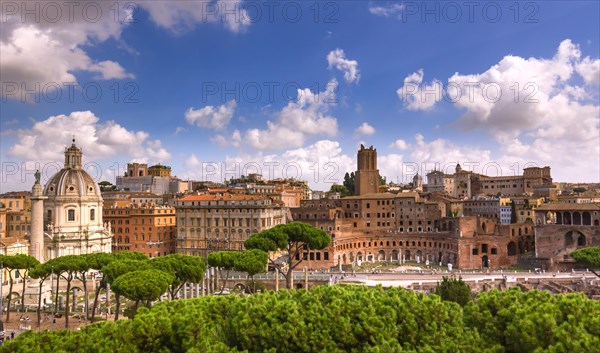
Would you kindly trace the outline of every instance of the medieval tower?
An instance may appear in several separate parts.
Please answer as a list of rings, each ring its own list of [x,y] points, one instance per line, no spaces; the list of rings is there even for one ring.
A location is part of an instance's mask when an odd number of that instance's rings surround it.
[[[377,193],[379,188],[379,183],[380,179],[379,172],[377,168],[377,150],[372,146],[367,149],[362,144],[357,156],[357,171],[355,177],[355,195],[362,195],[370,193]]]

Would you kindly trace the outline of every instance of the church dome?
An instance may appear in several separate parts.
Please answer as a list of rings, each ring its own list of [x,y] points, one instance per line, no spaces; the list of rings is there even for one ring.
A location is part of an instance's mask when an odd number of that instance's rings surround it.
[[[92,197],[100,197],[101,193],[98,185],[90,175],[82,169],[82,150],[75,145],[75,139],[70,147],[65,149],[65,163],[64,168],[54,175],[50,179],[46,184],[44,191],[44,196],[68,196],[81,197],[85,196]]]

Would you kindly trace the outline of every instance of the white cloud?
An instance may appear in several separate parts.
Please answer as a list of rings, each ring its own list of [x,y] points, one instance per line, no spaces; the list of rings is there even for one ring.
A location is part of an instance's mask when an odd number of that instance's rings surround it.
[[[343,49],[337,49],[332,51],[327,55],[328,67],[329,69],[334,68],[344,73],[344,78],[348,83],[357,82],[357,84],[360,79],[360,74],[358,68],[358,62],[355,60],[350,60],[346,59],[345,54]]]
[[[583,58],[579,46],[566,39],[560,43],[554,56],[550,58],[524,58],[510,54],[482,73],[470,74],[455,73],[448,80],[443,98],[464,112],[453,125],[464,130],[480,129],[493,137],[498,144],[498,161],[506,167],[514,163],[534,162],[535,164],[555,166],[553,174],[563,180],[576,177],[580,180],[597,181],[600,174],[600,128],[597,84],[600,71],[600,59],[587,57]],[[406,77],[404,87],[397,92],[408,109],[431,109],[439,99],[431,100],[439,92],[433,87],[438,81],[434,80],[433,84],[423,86],[423,71],[419,71]],[[447,148],[442,141],[432,141],[428,149],[414,148],[425,154],[414,156],[425,160],[428,152],[438,144]],[[423,96],[421,86],[437,93],[429,98]],[[573,170],[577,170],[576,175],[571,174]],[[458,151],[454,147],[449,151]]]
[[[338,84],[336,80],[330,80],[324,92],[314,93],[308,89],[299,89],[296,101],[290,102],[278,113],[276,121],[267,121],[267,130],[250,129],[245,132],[244,139],[245,144],[253,148],[262,150],[267,149],[278,149],[303,146],[307,138],[320,135],[333,136],[337,135],[337,122],[336,118],[327,114],[328,109],[335,104],[335,94]]]
[[[183,127],[179,126],[175,129],[174,135],[178,135],[187,131],[187,129]]]
[[[585,82],[589,84],[596,84],[596,85],[600,84],[600,59],[593,60],[587,57],[580,62],[576,65],[576,70],[578,74],[582,76]]]
[[[231,146],[235,147],[239,147],[242,139],[241,134],[239,130],[234,130],[230,138],[220,134],[216,135],[212,138],[211,139],[212,142],[216,144],[220,147],[227,147]]]
[[[176,33],[179,33],[193,29],[196,25],[209,23],[216,24],[220,23],[232,32],[237,33],[243,32],[251,25],[251,18],[246,10],[242,1],[230,0],[221,0],[211,1],[143,1],[138,4],[150,14],[151,20],[160,27],[168,29]]]
[[[236,109],[236,103],[234,99],[227,102],[227,103],[217,107],[211,106],[207,106],[196,110],[192,107],[185,112],[185,118],[188,123],[192,125],[196,124],[198,126],[211,129],[222,130],[226,128],[230,121]]]
[[[29,129],[19,129],[17,135],[17,141],[8,151],[7,156],[30,161],[50,161],[63,162],[64,146],[70,144],[71,139],[75,136],[77,145],[83,149],[85,162],[91,162],[108,158],[120,158],[124,156],[140,161],[164,162],[170,159],[171,155],[161,144],[160,140],[149,140],[149,133],[142,131],[130,131],[112,120],[101,124],[97,115],[89,111],[80,111],[65,115],[52,116],[42,121],[37,122]]]
[[[366,122],[363,122],[359,127],[355,129],[355,133],[358,135],[368,135],[366,136],[373,135],[375,132],[375,128],[370,125]]]
[[[103,42],[111,38],[119,41],[122,30],[128,25],[126,21],[120,21],[130,13],[126,10],[120,11],[121,18],[116,21],[110,7],[115,5],[109,2],[82,1],[69,5],[54,3],[51,7],[56,8],[63,14],[53,18],[54,12],[42,10],[44,3],[39,2],[26,6],[14,3],[15,8],[11,8],[9,3],[2,7],[3,11],[2,33],[0,35],[0,66],[3,88],[10,83],[10,90],[7,89],[0,94],[21,100],[29,97],[22,97],[22,84],[28,90],[43,89],[46,84],[53,83],[60,85],[77,81],[73,71],[87,71],[95,74],[93,78],[102,80],[132,78],[133,74],[128,72],[117,62],[110,60],[99,61],[92,59],[83,47]],[[25,16],[20,12],[26,8],[32,10],[37,6],[41,7]],[[95,13],[105,14],[95,18]],[[69,10],[71,5],[77,8]],[[89,11],[81,11],[84,7]],[[39,16],[36,20],[34,12]]]
[[[395,92],[408,110],[428,110],[434,107],[442,98],[443,86],[441,82],[437,80],[433,80],[430,84],[423,84],[424,74],[423,69],[419,69],[418,71],[407,76],[404,80],[404,85]]]
[[[193,170],[197,168],[201,165],[201,163],[198,159],[195,154],[192,154],[185,160],[184,165],[187,170],[188,175],[189,173],[193,174],[194,172]]]
[[[221,24],[233,33],[244,32],[250,25],[250,18],[241,1],[233,0],[217,0],[215,1],[144,1],[132,3],[101,1],[53,2],[47,4],[43,2],[19,3],[2,3],[2,29],[0,33],[0,65],[2,88],[0,95],[19,100],[32,100],[32,95],[24,95],[25,90],[43,90],[45,85],[52,83],[60,86],[78,82],[74,72],[91,72],[94,80],[103,80],[135,78],[134,74],[128,71],[115,60],[96,60],[91,57],[86,47],[91,47],[112,39],[117,40],[119,46],[135,53],[121,38],[122,31],[141,16],[137,11],[141,8],[148,11],[151,20],[160,27],[177,32],[192,28],[197,24],[210,23]],[[26,8],[30,12],[22,13]]]
[[[555,170],[559,176],[567,177],[567,170],[577,170],[577,176],[584,177],[588,180],[597,180],[600,173],[600,126],[599,122],[600,108],[597,102],[597,86],[577,85],[573,81],[575,72],[582,76],[587,84],[594,83],[598,62],[587,57],[582,60],[580,48],[567,39],[562,42],[553,58],[547,59],[530,58],[526,59],[513,56],[505,56],[500,62],[481,74],[469,75],[454,74],[448,81],[462,86],[466,82],[495,83],[504,93],[496,101],[486,96],[482,84],[476,87],[473,100],[463,98],[454,104],[465,111],[456,124],[465,130],[482,129],[490,133],[501,145],[506,154],[504,158],[518,161],[526,157],[537,163],[559,166]],[[525,155],[513,151],[514,144],[522,147],[518,150],[528,150]],[[571,157],[577,151],[587,151],[576,158]]]
[[[195,155],[190,155],[183,165],[187,168],[186,178],[221,182],[226,179],[244,174],[257,172],[269,179],[286,177],[302,179],[308,181],[311,187],[316,190],[328,190],[333,183],[342,184],[344,173],[355,169],[355,163],[353,158],[343,153],[339,142],[330,140],[319,140],[312,144],[299,148],[286,150],[277,154],[265,154],[261,151],[250,153],[243,151],[236,155],[227,157],[221,162],[200,162]]]
[[[385,6],[369,6],[369,11],[370,13],[378,16],[389,17],[394,15],[399,14],[404,10],[404,6],[403,4],[399,4],[395,3],[397,4],[392,4]]]
[[[401,139],[398,139],[392,143],[389,147],[398,149],[399,150],[406,150],[410,148],[410,145],[405,141]]]

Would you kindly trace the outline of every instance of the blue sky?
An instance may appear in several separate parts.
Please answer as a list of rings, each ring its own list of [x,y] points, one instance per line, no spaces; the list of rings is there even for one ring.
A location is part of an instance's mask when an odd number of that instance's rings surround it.
[[[128,161],[168,164],[179,178],[218,180],[258,168],[266,176],[302,177],[317,189],[327,189],[347,171],[355,170],[355,152],[361,143],[378,148],[380,172],[390,180],[408,181],[416,171],[424,174],[435,167],[451,170],[456,162],[491,175],[511,175],[528,165],[551,165],[554,180],[600,182],[600,116],[599,3],[594,1],[506,2],[474,2],[471,9],[462,2],[302,1],[216,1],[198,2],[76,2],[69,17],[69,7],[54,8],[42,2],[24,9],[21,2],[2,2],[0,65],[2,73],[2,106],[0,114],[2,173],[1,192],[31,188],[34,170],[39,167],[47,178],[62,162],[62,151],[74,134],[84,151],[87,164],[95,178],[113,181]]]

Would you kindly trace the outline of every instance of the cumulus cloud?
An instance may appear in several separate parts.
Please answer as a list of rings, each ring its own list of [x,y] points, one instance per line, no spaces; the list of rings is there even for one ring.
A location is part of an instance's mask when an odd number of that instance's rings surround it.
[[[407,109],[412,110],[428,110],[434,107],[442,98],[443,85],[440,81],[434,80],[429,84],[423,84],[424,76],[423,68],[405,77],[403,86],[397,90],[397,94]]]
[[[365,135],[369,136],[374,134],[375,132],[375,128],[370,125],[366,122],[363,122],[359,127],[355,129],[355,133],[358,135]]]
[[[337,135],[337,121],[335,117],[327,114],[329,108],[335,104],[335,94],[338,84],[336,80],[331,80],[323,92],[314,93],[309,89],[299,89],[296,100],[287,104],[281,111],[276,114],[277,118],[273,121],[267,121],[267,130],[250,129],[245,132],[244,139],[245,144],[255,149],[278,149],[298,147],[303,146],[307,138],[320,135],[333,136]]]
[[[219,134],[210,139],[212,140],[211,141],[216,144],[220,147],[227,147],[231,146],[236,147],[240,147],[241,142],[242,138],[241,134],[239,130],[234,130],[234,131],[229,138],[223,135]]]
[[[357,82],[357,84],[360,79],[360,74],[358,68],[358,62],[355,60],[350,60],[346,59],[345,55],[344,50],[340,49],[336,49],[330,52],[327,56],[328,66],[329,69],[334,68],[344,73],[344,78],[348,83]]]
[[[96,60],[90,56],[88,48],[113,39],[120,43],[120,47],[129,48],[121,39],[122,30],[139,18],[139,9],[147,11],[151,20],[160,27],[176,32],[192,28],[199,24],[209,23],[220,24],[233,33],[244,32],[250,24],[250,18],[241,1],[233,0],[218,0],[214,1],[144,1],[132,3],[101,1],[53,2],[47,4],[43,2],[8,2],[2,6],[2,29],[0,33],[0,65],[2,88],[0,95],[20,100],[31,100],[31,95],[25,95],[24,91],[41,90],[49,83],[60,85],[78,83],[75,72],[91,72],[94,80],[132,79],[136,77],[115,60]]]
[[[192,107],[187,110],[185,114],[185,119],[189,124],[211,129],[222,130],[226,128],[235,112],[236,106],[235,100],[230,100],[225,104],[217,107],[213,106],[207,106],[199,109],[195,109]]]
[[[23,88],[30,90],[42,90],[47,83],[63,84],[77,82],[74,71],[86,71],[94,74],[94,79],[104,80],[115,79],[134,78],[133,74],[124,69],[120,64],[112,60],[97,61],[91,58],[83,47],[103,42],[111,38],[119,41],[122,30],[128,25],[127,16],[131,15],[131,11],[126,9],[121,10],[116,21],[110,7],[115,4],[108,2],[83,1],[67,5],[55,2],[50,6],[59,10],[42,10],[43,2],[36,2],[26,6],[15,2],[2,7],[3,22],[0,37],[0,69],[2,73],[3,89],[11,86],[0,94],[21,100],[29,97],[22,97]],[[27,14],[21,13],[25,8],[33,11]],[[75,6],[71,11],[68,6]]]
[[[386,17],[388,17],[399,14],[403,11],[405,6],[402,4],[393,3],[395,4],[391,4],[383,6],[369,6],[369,12],[374,15]]]
[[[395,181],[407,183],[412,181],[412,177],[417,173],[424,176],[430,171],[434,169],[443,170],[450,173],[453,172],[456,163],[460,162],[466,170],[472,170],[476,172],[481,172],[488,165],[492,162],[492,151],[471,145],[458,144],[447,139],[439,138],[429,141],[428,142],[422,134],[415,134],[412,144],[400,139],[392,143],[389,147],[401,150],[402,154],[393,153],[379,156],[378,165],[380,169],[380,175],[388,177],[388,181]]]
[[[585,82],[589,84],[596,84],[596,85],[600,84],[600,59],[596,59],[594,60],[589,57],[583,58],[583,60],[576,64],[576,70],[579,75],[581,75]]]
[[[398,149],[399,150],[405,150],[409,149],[410,145],[405,141],[401,139],[398,139],[392,143],[389,147]]]
[[[308,181],[311,187],[316,190],[328,190],[335,183],[342,184],[345,172],[355,169],[355,163],[353,158],[343,153],[340,143],[332,140],[319,140],[312,144],[299,148],[285,150],[280,153],[266,154],[262,151],[251,152],[245,151],[233,156],[228,156],[221,162],[202,162],[194,155],[189,156],[184,164],[187,169],[186,178],[202,180],[221,181],[234,177],[251,173],[260,173],[267,179],[282,178],[296,178]]]
[[[88,162],[113,157],[120,157],[124,156],[140,161],[164,162],[170,159],[171,155],[161,144],[160,140],[150,140],[147,131],[130,131],[112,120],[101,124],[99,117],[89,111],[80,111],[65,115],[52,116],[42,121],[37,122],[29,129],[20,129],[17,133],[17,142],[9,148],[7,155],[29,161],[54,161],[61,162],[64,158],[64,146],[70,144],[71,138],[75,137],[77,145],[83,149],[84,156]]]
[[[251,25],[251,19],[245,8],[242,1],[232,0],[218,0],[216,1],[147,1],[141,2],[138,4],[148,12],[153,22],[160,27],[168,29],[176,33],[179,33],[193,29],[196,25],[208,23],[217,24],[221,24],[232,32],[237,33],[244,32]]]
[[[463,112],[453,126],[466,131],[479,129],[492,136],[498,144],[500,155],[496,158],[506,164],[534,162],[541,165],[555,165],[556,175],[564,179],[573,178],[572,170],[578,170],[576,177],[597,182],[600,172],[600,119],[600,107],[598,103],[598,86],[600,70],[600,59],[583,57],[580,47],[567,38],[560,43],[553,58],[525,58],[509,54],[482,73],[468,74],[456,73],[450,77],[444,91],[440,91],[444,99]],[[423,85],[423,71],[419,70],[405,78],[405,85],[397,92],[408,109],[430,109],[436,104],[438,92],[433,86],[437,81],[430,85]],[[422,95],[425,90],[435,92],[435,102]],[[571,158],[574,151],[587,151],[576,158]]]

